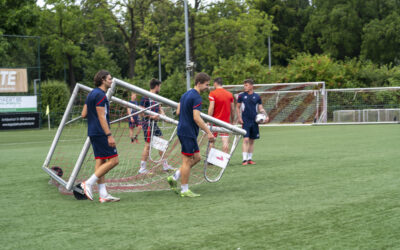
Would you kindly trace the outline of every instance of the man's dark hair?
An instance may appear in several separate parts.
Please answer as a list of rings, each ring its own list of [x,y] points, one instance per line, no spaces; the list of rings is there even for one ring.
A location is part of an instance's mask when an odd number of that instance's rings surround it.
[[[151,89],[153,89],[157,86],[161,85],[161,81],[160,81],[157,79],[153,79],[155,78],[151,79],[150,84],[149,82],[150,88]]]
[[[106,80],[106,77],[111,74],[108,71],[104,70],[99,70],[101,71],[97,72],[94,78],[94,83],[96,87],[100,87],[102,84],[103,80]]]
[[[221,86],[223,85],[223,81],[221,77],[218,77],[214,79],[213,82],[219,84],[217,85]]]
[[[244,79],[244,84],[247,83],[253,85],[254,85],[254,80],[250,79],[246,79],[245,81]]]
[[[195,85],[200,84],[198,83],[202,84],[208,81],[210,81],[211,78],[210,77],[208,74],[201,72],[197,74],[196,73],[195,80]]]

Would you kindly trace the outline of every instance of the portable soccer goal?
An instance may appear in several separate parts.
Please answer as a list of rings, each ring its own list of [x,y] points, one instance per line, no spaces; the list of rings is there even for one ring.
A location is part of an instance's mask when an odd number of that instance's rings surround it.
[[[162,165],[164,161],[175,168],[179,168],[181,163],[181,147],[176,132],[178,121],[173,114],[178,104],[168,99],[118,79],[114,79],[113,83],[107,94],[110,104],[110,123],[111,131],[116,141],[119,158],[119,164],[106,175],[107,189],[111,192],[126,192],[164,190],[169,188],[165,178],[172,173],[164,171]],[[43,165],[42,169],[51,176],[50,183],[55,185],[62,194],[83,193],[78,184],[92,175],[94,171],[95,162],[89,139],[87,135],[87,125],[85,120],[80,117],[88,93],[93,89],[81,84],[76,85]],[[147,168],[150,171],[144,174],[139,174],[140,162],[144,146],[143,131],[139,135],[139,142],[132,143],[129,134],[127,107],[141,114],[154,115],[158,114],[148,108],[146,109],[128,102],[130,92],[135,92],[138,97],[149,97],[165,109],[165,115],[160,115],[158,125],[163,135],[159,137],[154,136],[151,141],[151,148]],[[202,113],[202,118],[211,124],[212,131],[228,133],[230,146],[229,159],[234,151],[241,136],[245,134],[243,130]],[[215,167],[211,164],[207,164],[205,168],[201,163],[192,168],[190,185],[201,184],[204,180],[213,181],[219,180],[227,164]],[[198,139],[200,150],[203,156],[203,160],[208,161],[213,160],[208,158],[208,142],[203,137],[201,132]],[[222,142],[217,138],[213,149],[222,152]]]
[[[300,83],[282,83],[260,84],[254,84],[254,92],[260,95],[264,108],[268,114],[270,119],[269,124],[308,124],[321,122],[325,122],[326,107],[324,106],[325,102],[325,82],[302,82]],[[237,101],[238,95],[243,92],[243,85],[227,85],[223,87],[235,95],[235,105]]]
[[[270,118],[270,122],[264,126],[332,125],[351,124],[388,124],[399,123],[400,113],[400,87],[353,88],[335,89],[325,89],[325,82],[307,82],[303,83],[286,83],[254,84],[254,92],[259,94],[262,100],[263,106]],[[243,85],[228,85],[223,87],[234,94],[236,103],[238,95],[243,91]]]
[[[336,89],[327,89],[326,93],[327,119],[328,123],[345,124],[369,124],[398,123],[400,116],[400,87],[378,87],[374,88],[358,88]]]

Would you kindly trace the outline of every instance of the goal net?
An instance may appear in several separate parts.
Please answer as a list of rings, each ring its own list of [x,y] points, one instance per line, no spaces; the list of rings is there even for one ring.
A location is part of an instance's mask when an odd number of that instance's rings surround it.
[[[116,141],[119,158],[119,164],[106,175],[107,189],[111,192],[126,192],[160,190],[169,189],[165,178],[172,173],[164,171],[163,166],[164,162],[175,168],[179,168],[181,163],[181,149],[179,141],[176,135],[177,119],[173,113],[178,103],[154,94],[125,82],[115,79],[113,84],[107,95],[110,102],[110,123],[111,131]],[[68,105],[42,168],[51,176],[50,183],[55,185],[62,194],[72,194],[72,190],[80,191],[74,186],[93,175],[95,163],[93,152],[87,134],[87,125],[86,120],[80,117],[87,95],[92,89],[81,84],[77,84],[69,101]],[[151,115],[156,115],[153,111],[128,102],[131,92],[135,92],[138,100],[146,96],[153,99],[156,103],[165,108],[165,115],[160,115],[158,126],[162,132],[162,136],[152,136],[150,155],[147,164],[148,173],[142,174],[137,173],[140,167],[141,156],[145,145],[143,131],[140,131],[137,141],[132,142],[129,136],[128,109]],[[202,114],[203,118],[218,126],[213,129],[217,131],[222,131],[229,136],[229,143],[232,154],[237,144],[237,137],[245,134],[243,130]],[[204,171],[203,164],[197,164],[192,170],[190,178],[190,185],[201,184],[204,180]],[[203,155],[203,160],[207,158],[208,141],[203,139],[201,132],[198,139],[200,151]],[[209,168],[209,175],[219,175],[221,168]],[[221,139],[217,138],[214,148],[222,151]],[[135,128],[134,134],[136,134],[138,128]]]
[[[254,92],[260,95],[263,106],[270,118],[269,124],[309,124],[313,123],[324,122],[326,110],[324,104],[325,82],[305,82],[303,83],[282,83],[260,84],[254,84]],[[238,95],[243,92],[243,85],[228,85],[223,87],[234,94],[236,104]]]
[[[326,90],[327,122],[332,123],[398,123],[400,116],[400,87],[380,87],[376,88],[361,88],[339,89],[330,89]]]

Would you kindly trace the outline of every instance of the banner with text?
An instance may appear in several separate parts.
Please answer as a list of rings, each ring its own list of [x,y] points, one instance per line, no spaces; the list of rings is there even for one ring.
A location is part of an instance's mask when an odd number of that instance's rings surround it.
[[[0,113],[0,130],[11,129],[18,129],[35,128],[39,128],[39,113],[18,113],[10,114]]]
[[[0,93],[24,92],[28,92],[27,74],[27,70],[25,69],[16,69],[4,68],[0,68]]]
[[[36,112],[37,110],[37,97],[35,96],[0,96],[0,113],[3,112]]]

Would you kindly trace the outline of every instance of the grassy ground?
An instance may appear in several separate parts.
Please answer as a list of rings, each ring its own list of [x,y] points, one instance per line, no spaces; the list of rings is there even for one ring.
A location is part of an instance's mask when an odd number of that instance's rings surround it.
[[[262,128],[262,139],[256,142],[256,148],[253,159],[257,162],[256,166],[241,167],[241,151],[239,147],[230,165],[221,181],[215,184],[203,184],[193,187],[194,191],[203,194],[199,199],[182,199],[168,191],[132,193],[121,193],[122,202],[113,204],[101,204],[97,202],[79,201],[70,196],[61,195],[47,183],[49,178],[41,169],[55,131],[39,130],[0,132],[0,153],[2,161],[0,165],[0,214],[0,248],[5,249],[232,249],[389,249],[400,248],[399,164],[398,153],[400,146],[399,125],[366,126],[300,127],[284,127]]]

